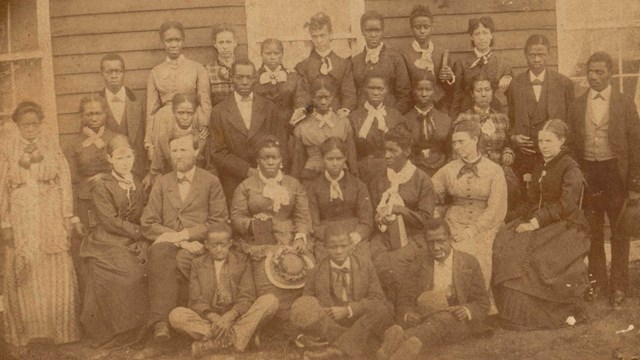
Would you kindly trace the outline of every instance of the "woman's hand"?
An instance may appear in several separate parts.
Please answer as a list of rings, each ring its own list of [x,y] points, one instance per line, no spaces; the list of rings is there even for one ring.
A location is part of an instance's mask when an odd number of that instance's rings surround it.
[[[499,88],[502,93],[504,93],[508,90],[512,77],[508,75],[506,75],[501,78],[499,82]]]
[[[209,135],[209,131],[208,127],[202,127],[199,131],[199,135],[200,139],[207,139]]]
[[[506,166],[510,166],[512,165],[514,161],[514,157],[512,153],[508,152],[504,153],[503,153],[501,157],[501,161],[502,165]]]
[[[87,233],[87,232],[83,224],[79,222],[73,224],[73,230],[76,235],[80,237],[84,237]]]
[[[394,214],[390,214],[390,215],[383,216],[380,221],[382,225],[388,225],[394,222],[397,218],[398,217]]]
[[[305,236],[302,234],[297,234],[292,243],[292,246],[296,252],[305,252],[306,250],[306,243]]]
[[[262,212],[260,213],[258,213],[252,216],[254,217],[252,218],[257,219],[262,221],[266,221],[272,218],[271,217],[269,214]]]
[[[440,80],[449,82],[453,80],[454,76],[454,74],[450,66],[443,66],[440,71],[439,74],[439,76]]]
[[[518,226],[515,231],[517,232],[515,233],[521,233],[529,231],[533,231],[534,229],[533,225],[529,223],[523,223],[519,225]]]

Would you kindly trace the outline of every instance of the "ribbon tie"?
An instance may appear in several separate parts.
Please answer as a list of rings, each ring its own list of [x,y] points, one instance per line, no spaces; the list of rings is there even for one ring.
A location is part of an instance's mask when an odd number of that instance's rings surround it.
[[[466,174],[469,173],[479,178],[477,164],[481,161],[482,157],[480,157],[475,161],[470,163],[463,160],[462,160],[464,164],[460,170],[457,176],[457,179],[459,179]]]
[[[541,86],[543,85],[543,81],[539,79],[535,79],[531,81],[531,85],[534,86]]]
[[[112,170],[112,175],[116,180],[121,188],[126,191],[127,198],[130,199],[130,196],[131,192],[136,190],[136,188],[133,176],[131,173],[126,174],[123,176],[119,175],[115,170],[113,172]]]
[[[421,54],[420,58],[419,58],[413,63],[417,68],[424,69],[434,74],[434,68],[435,68],[432,56],[433,51],[434,47],[430,41],[427,49],[422,49],[417,41],[414,40],[412,44],[413,50]]]
[[[31,168],[31,164],[39,163],[45,158],[39,150],[36,142],[30,142],[25,146],[23,154],[18,163],[22,168],[27,169]]]
[[[487,65],[490,57],[491,57],[492,53],[490,49],[486,54],[482,55],[478,55],[477,51],[476,54],[477,58],[476,59],[469,67],[471,69],[477,66],[481,63],[483,64],[481,65]]]
[[[323,115],[316,112],[314,112],[314,116],[318,121],[318,128],[322,128],[325,126],[330,127],[328,128],[333,128],[335,125],[334,116],[336,115],[331,111],[329,111],[329,112]]]
[[[435,125],[433,119],[432,111],[434,107],[432,105],[426,110],[422,110],[416,107],[415,108],[418,113],[420,120],[422,124],[423,135],[427,141],[430,139],[430,135],[435,132]]]
[[[495,124],[491,116],[491,109],[484,110],[474,107],[474,111],[478,119],[479,124],[481,128],[482,133],[486,135],[491,136],[495,133],[497,129]]]
[[[345,267],[338,267],[332,266],[332,272],[335,278],[335,283],[334,291],[335,295],[340,297],[342,301],[346,302],[349,301],[348,280],[348,276],[350,273],[350,269]]]
[[[265,71],[261,74],[259,80],[260,84],[264,84],[271,83],[273,86],[280,82],[285,82],[287,79],[287,73],[280,67],[274,71],[272,71],[266,67],[264,67]]]
[[[380,104],[378,108],[373,107],[368,101],[364,103],[364,108],[368,111],[367,116],[358,134],[358,136],[362,138],[366,138],[373,124],[374,120],[378,120],[377,128],[385,134],[388,130],[386,123],[385,118],[387,114],[384,104]]]
[[[377,48],[371,49],[365,47],[366,56],[365,57],[365,63],[377,64],[379,61],[380,53],[383,46],[382,42]]]
[[[258,173],[259,177],[265,185],[263,189],[262,195],[266,198],[273,200],[273,211],[278,212],[282,205],[288,205],[290,200],[288,190],[283,186],[279,184],[283,179],[283,175],[282,171],[278,171],[278,174],[273,178],[266,178],[260,170]]]
[[[88,147],[94,145],[100,149],[106,146],[106,144],[103,140],[102,137],[105,131],[105,127],[103,125],[97,133],[88,127],[86,126],[82,128],[82,132],[87,138],[82,143],[82,147]]]
[[[340,200],[344,200],[343,195],[339,182],[344,176],[344,170],[342,170],[336,179],[332,178],[326,170],[324,174],[326,178],[330,183],[330,202],[334,202],[333,201],[338,199]]]
[[[413,176],[416,170],[416,166],[409,161],[408,161],[401,171],[396,172],[390,168],[387,168],[387,178],[390,183],[390,187],[382,194],[381,199],[376,209],[377,213],[383,216],[391,215],[391,210],[394,205],[401,206],[405,205],[404,201],[399,193],[399,186],[409,181]],[[386,225],[381,225],[380,229],[383,233],[387,229]]]
[[[326,75],[330,73],[333,69],[331,61],[329,57],[327,56],[322,58],[322,64],[320,68],[320,73],[324,75]]]

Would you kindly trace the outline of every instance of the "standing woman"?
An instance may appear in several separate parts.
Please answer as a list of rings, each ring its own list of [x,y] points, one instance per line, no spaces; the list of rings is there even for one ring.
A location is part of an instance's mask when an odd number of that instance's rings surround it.
[[[44,113],[38,104],[28,101],[19,104],[11,117],[20,131],[4,139],[0,147],[0,182],[2,189],[0,196],[0,213],[2,240],[7,245],[4,263],[3,311],[5,340],[19,359],[25,351],[25,346],[33,339],[49,339],[58,344],[79,340],[79,328],[75,311],[77,290],[76,277],[70,251],[69,237],[72,231],[80,231],[77,217],[73,217],[73,203],[69,169],[65,160],[58,147],[41,130]]]
[[[144,267],[147,244],[140,231],[140,218],[146,201],[145,192],[140,184],[131,173],[135,159],[132,147],[127,138],[118,134],[108,143],[106,157],[113,170],[92,188],[91,194],[92,202],[98,225],[83,242],[80,251],[85,269],[86,284],[81,319],[84,331],[95,346],[103,345],[121,335],[129,335],[146,321],[148,299]]]
[[[330,137],[321,144],[320,148],[325,166],[324,174],[315,179],[306,189],[309,202],[311,216],[313,223],[314,238],[316,239],[314,251],[315,257],[319,260],[328,254],[324,242],[324,233],[327,228],[344,224],[350,229],[350,237],[358,252],[364,252],[367,258],[369,257],[368,247],[373,228],[373,210],[368,190],[365,184],[346,170],[346,156],[348,149],[346,143],[337,137]]]
[[[211,111],[209,80],[208,72],[202,65],[183,56],[183,43],[185,38],[183,26],[178,22],[170,21],[162,24],[159,31],[161,40],[167,56],[166,60],[153,68],[149,75],[147,83],[147,130],[145,138],[145,147],[148,152],[149,161],[153,159],[154,144],[172,128],[174,123],[171,101],[176,92],[194,95],[198,98],[199,105],[196,111],[196,119],[195,123],[201,139],[206,139],[209,133],[208,129]]]
[[[231,26],[227,24],[217,24],[212,29],[212,36],[213,46],[216,50],[216,60],[206,66],[209,76],[211,96],[211,105],[212,107],[220,103],[227,97],[233,94],[233,84],[231,78],[231,72],[233,64],[236,60],[235,51],[237,46],[237,42],[235,33]]]
[[[584,319],[584,312],[580,305],[583,295],[590,285],[584,260],[590,248],[590,242],[587,234],[588,224],[581,208],[585,179],[577,163],[562,148],[568,132],[567,126],[562,120],[554,119],[546,122],[537,136],[540,152],[543,158],[535,167],[532,184],[529,188],[527,206],[523,207],[522,216],[501,229],[494,243],[494,258],[493,281],[496,301],[504,327],[520,330],[550,329],[568,326],[566,320],[570,316],[579,321]]]
[[[474,46],[474,50],[464,56],[454,63],[453,70],[455,77],[453,100],[450,110],[450,114],[453,118],[457,118],[458,114],[472,107],[472,99],[468,91],[472,78],[481,72],[485,72],[492,84],[494,88],[499,89],[499,94],[495,94],[492,104],[493,108],[499,111],[502,111],[503,104],[506,104],[506,99],[503,94],[506,92],[512,79],[513,73],[509,64],[503,59],[492,52],[492,48],[494,42],[493,35],[495,27],[492,17],[485,16],[480,18],[473,18],[469,20],[468,32],[471,37],[472,46]],[[504,101],[498,99],[498,97],[504,98]]]
[[[452,200],[447,205],[445,217],[450,226],[455,248],[473,255],[478,259],[488,287],[491,278],[492,260],[492,246],[495,236],[502,225],[507,211],[507,187],[505,177],[501,167],[479,153],[479,143],[481,139],[481,128],[475,121],[460,121],[454,128],[452,136],[452,147],[458,158],[443,166],[432,178],[435,190],[442,203],[446,196]]]
[[[277,105],[279,123],[283,124],[287,124],[288,129],[287,134],[291,136],[294,128],[290,126],[290,120],[294,112],[295,98],[299,77],[297,73],[293,72],[289,72],[283,67],[282,62],[284,52],[281,40],[270,38],[263,41],[261,45],[261,50],[262,64],[258,70],[258,81],[254,86],[255,93],[267,98]]]
[[[469,93],[470,91],[473,101],[473,107],[461,113],[455,121],[454,125],[463,121],[474,121],[480,126],[482,137],[482,145],[480,150],[481,154],[502,167],[507,181],[508,191],[509,210],[515,209],[520,196],[519,181],[512,168],[515,158],[515,153],[511,147],[509,139],[510,129],[510,121],[506,114],[500,112],[492,107],[493,96],[496,90],[493,84],[485,73],[480,73],[471,79]]]
[[[335,79],[329,75],[319,75],[310,85],[310,91],[312,95],[313,112],[305,117],[301,122],[296,125],[294,132],[291,175],[306,184],[324,173],[324,163],[319,146],[330,137],[337,137],[347,143],[347,163],[350,172],[357,174],[358,172],[353,131],[348,118],[337,115],[332,107],[333,101],[337,93],[337,85]]]

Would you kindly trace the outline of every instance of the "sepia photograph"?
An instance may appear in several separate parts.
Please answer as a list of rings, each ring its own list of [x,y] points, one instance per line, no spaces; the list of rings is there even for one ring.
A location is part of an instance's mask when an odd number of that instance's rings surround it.
[[[0,360],[352,360],[640,360],[640,0],[0,0]]]

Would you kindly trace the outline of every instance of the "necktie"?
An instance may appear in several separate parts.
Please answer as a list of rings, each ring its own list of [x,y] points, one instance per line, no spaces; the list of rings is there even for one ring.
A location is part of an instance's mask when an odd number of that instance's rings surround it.
[[[348,268],[339,268],[333,267],[332,271],[334,275],[334,291],[335,295],[339,297],[342,301],[347,302],[349,301],[348,281],[347,277],[350,272]]]
[[[366,48],[366,52],[365,63],[377,64],[379,62],[379,58],[381,47],[381,46],[375,49],[370,49]]]
[[[424,69],[434,74],[434,65],[432,57],[433,46],[430,42],[428,49],[422,49],[418,43],[415,39],[412,45],[413,50],[421,54],[420,58],[417,59],[414,63],[415,66],[420,69]]]
[[[543,85],[543,81],[538,79],[535,79],[531,81],[532,86],[541,86]]]
[[[335,126],[335,122],[334,124],[331,114],[333,114],[330,112],[324,115],[321,115],[317,113],[315,115],[317,116],[315,116],[319,121],[319,123],[318,128],[322,128],[325,126],[332,128]]]
[[[325,172],[325,177],[330,183],[330,202],[333,202],[335,200],[344,200],[343,198],[343,194],[340,187],[339,181],[343,178],[344,174],[344,171],[341,171],[337,179],[332,178],[326,170]]]
[[[482,65],[486,65],[488,63],[489,59],[489,57],[493,54],[490,52],[482,56],[477,57],[475,61],[470,65],[470,69],[475,67],[482,63]]]
[[[280,82],[285,82],[287,79],[287,75],[285,71],[281,69],[273,72],[267,69],[267,70],[260,75],[260,81],[259,79],[260,84],[265,84],[270,83],[273,85],[275,85]]]
[[[363,124],[358,133],[359,138],[366,138],[373,124],[374,120],[377,120],[377,128],[385,134],[388,130],[385,119],[387,113],[384,105],[381,105],[377,108],[373,107],[368,101],[364,103],[364,107],[367,111],[367,116]]]
[[[463,160],[464,164],[462,168],[460,170],[457,176],[457,179],[459,179],[467,173],[471,173],[477,177],[479,176],[478,173],[477,164],[480,162],[481,158],[478,159],[478,160],[472,163],[467,163],[467,162]]]
[[[426,141],[428,141],[430,137],[435,131],[435,127],[433,122],[433,118],[431,114],[433,107],[432,107],[425,111],[416,108],[419,115],[419,118],[422,124],[423,132]]]
[[[323,57],[322,60],[322,64],[320,68],[320,70],[321,74],[326,75],[332,70],[332,65],[330,59],[327,57]]]

